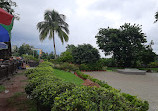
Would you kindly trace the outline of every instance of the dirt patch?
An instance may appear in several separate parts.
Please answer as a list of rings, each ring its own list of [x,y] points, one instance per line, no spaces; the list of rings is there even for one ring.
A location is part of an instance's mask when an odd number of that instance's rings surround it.
[[[100,85],[91,81],[92,80],[87,79],[83,81],[85,82],[81,85],[89,86],[93,86],[100,87]]]
[[[92,80],[86,79],[85,79],[82,77],[78,75],[74,72],[75,75],[85,81],[84,82],[82,85],[87,86],[93,86],[100,87],[100,85],[96,83],[91,81]]]
[[[23,71],[19,70],[17,74],[13,76],[8,80],[3,81],[2,85],[5,87],[5,92],[4,90],[1,94],[0,92],[0,111],[27,111],[28,109],[28,105],[24,103],[31,100],[27,99],[27,94],[26,96],[24,88],[27,83],[27,79],[24,74],[24,69]]]

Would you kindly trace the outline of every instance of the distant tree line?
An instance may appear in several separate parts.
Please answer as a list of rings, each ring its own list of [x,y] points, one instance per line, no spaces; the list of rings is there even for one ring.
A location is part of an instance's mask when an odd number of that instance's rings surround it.
[[[22,44],[19,48],[17,47],[13,50],[12,55],[15,56],[30,55],[31,55],[38,59],[39,55],[38,55],[37,51],[33,50],[35,51],[31,50],[35,47],[28,44]],[[50,53],[42,52],[42,54],[40,58],[41,59],[47,59],[48,60],[56,58],[55,57],[53,52]]]

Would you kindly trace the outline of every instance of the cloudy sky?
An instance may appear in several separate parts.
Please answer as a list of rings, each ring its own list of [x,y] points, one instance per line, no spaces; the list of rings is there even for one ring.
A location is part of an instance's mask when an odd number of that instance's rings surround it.
[[[39,41],[39,33],[36,27],[36,24],[41,21],[43,21],[43,17],[45,10],[51,10],[55,9],[60,13],[66,15],[67,18],[66,21],[69,25],[70,34],[69,35],[69,42],[62,45],[60,41],[56,35],[56,39],[57,53],[59,54],[64,51],[67,44],[72,44],[76,45],[86,43],[90,44],[97,48],[95,36],[98,32],[99,28],[107,28],[108,26],[112,28],[118,28],[125,23],[129,23],[134,24],[134,23],[142,25],[143,32],[147,35],[148,43],[153,39],[154,43],[153,50],[158,54],[158,23],[153,24],[154,20],[154,15],[157,10],[158,12],[158,0],[14,0],[19,7],[15,8],[16,12],[20,14],[20,21],[15,21],[14,26],[12,33],[12,44],[19,46],[23,43],[32,45],[36,48],[41,48],[44,52],[49,52],[53,51],[53,41],[47,39],[42,42]],[[103,56],[103,53],[100,54]]]

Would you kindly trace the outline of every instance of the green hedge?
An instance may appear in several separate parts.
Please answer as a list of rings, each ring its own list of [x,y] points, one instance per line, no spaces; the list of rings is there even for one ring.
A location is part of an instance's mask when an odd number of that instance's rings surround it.
[[[37,68],[26,71],[26,74],[29,79],[29,82],[25,89],[27,94],[33,99],[37,102],[38,106],[41,111],[45,111],[49,110],[56,111],[104,111],[119,111],[117,110],[123,111],[121,110],[128,111],[147,111],[148,109],[148,103],[138,99],[137,97],[126,94],[119,91],[113,88],[107,84],[96,79],[94,79],[87,75],[85,78],[89,78],[93,81],[97,82],[101,87],[101,88],[92,87],[80,86],[76,86],[75,84],[61,80],[55,76],[54,77],[52,65],[46,62],[40,64]],[[86,75],[82,73],[81,72],[80,76]]]
[[[115,90],[109,90],[104,88],[88,87],[83,86],[81,87],[76,87],[71,91],[72,90],[67,90],[66,92],[61,94],[57,97],[55,99],[54,104],[52,108],[52,111],[145,111],[149,108],[144,106],[143,107],[144,103],[143,102],[139,100],[135,101],[136,103],[133,104],[132,102],[126,100],[126,99],[122,94]]]

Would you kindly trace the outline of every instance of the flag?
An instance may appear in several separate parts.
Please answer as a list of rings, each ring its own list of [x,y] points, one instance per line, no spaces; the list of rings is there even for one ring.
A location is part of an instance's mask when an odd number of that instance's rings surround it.
[[[11,38],[11,31],[13,26],[14,16],[10,14],[4,10],[0,8],[0,42],[9,42]]]

